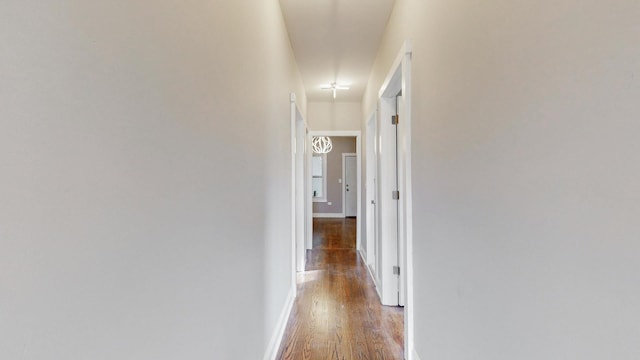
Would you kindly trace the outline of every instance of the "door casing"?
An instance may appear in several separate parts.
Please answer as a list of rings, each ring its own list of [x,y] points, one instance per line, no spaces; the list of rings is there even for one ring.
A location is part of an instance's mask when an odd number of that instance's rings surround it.
[[[375,271],[378,290],[382,302],[394,303],[393,290],[402,291],[404,303],[405,351],[408,360],[416,359],[414,344],[413,260],[412,192],[411,179],[411,105],[412,98],[411,81],[411,65],[412,51],[410,42],[405,40],[378,93],[377,109],[374,111],[376,122],[375,152],[377,169],[375,211],[377,229],[368,228],[367,234],[377,233],[376,245],[379,250],[375,259],[376,267]],[[397,126],[397,189],[399,193],[398,207],[396,215],[383,209],[385,198],[388,205],[391,194],[389,185],[381,192],[382,183],[392,181],[387,171],[395,171],[395,162],[388,158],[392,156],[392,152],[385,150],[383,140],[389,141],[391,128],[387,126],[391,116],[396,112],[396,95],[402,95],[402,116]],[[389,275],[393,270],[390,265],[395,262],[396,266],[401,266],[400,275],[395,279]],[[381,178],[382,174],[389,176],[386,180]],[[396,232],[392,231],[395,222]],[[397,304],[401,300],[398,295]],[[382,234],[383,229],[389,230]],[[366,131],[371,131],[369,125]],[[383,170],[380,165],[385,165]]]
[[[324,131],[309,131],[307,135],[307,165],[308,173],[305,177],[306,186],[308,190],[308,194],[311,194],[311,158],[312,154],[311,143],[312,138],[316,136],[352,137],[356,137],[357,177],[358,188],[357,197],[356,232],[356,248],[360,253],[361,249],[361,230],[362,226],[361,213],[361,200],[362,178],[361,171],[362,167],[361,160],[361,131],[343,130],[345,131],[326,130]],[[312,202],[309,202],[305,213],[307,226],[306,249],[312,249],[313,214]]]
[[[290,94],[291,110],[291,123],[292,177],[291,181],[292,207],[291,221],[292,225],[292,259],[293,277],[292,281],[294,295],[296,290],[296,272],[304,271],[305,267],[307,235],[306,212],[308,211],[307,200],[308,191],[305,181],[308,168],[307,163],[307,156],[306,135],[308,131],[308,127],[296,102],[295,94]]]

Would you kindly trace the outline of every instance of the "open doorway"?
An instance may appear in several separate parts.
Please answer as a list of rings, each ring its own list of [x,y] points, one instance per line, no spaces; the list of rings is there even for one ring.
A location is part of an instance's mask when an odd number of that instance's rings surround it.
[[[355,172],[357,169],[356,138],[344,136],[327,136],[332,144],[332,149],[327,153],[312,153],[312,171],[311,175],[312,187],[313,218],[332,218],[357,217],[357,176]],[[352,202],[348,204],[345,198],[345,192],[352,194],[347,194]],[[345,161],[349,161],[351,168],[345,169]],[[350,179],[346,178],[345,170],[349,170]],[[352,210],[348,214],[347,210]]]
[[[307,141],[308,127],[296,102],[295,94],[292,93],[290,97],[291,109],[291,118],[292,176],[292,216],[291,220],[292,230],[292,282],[293,292],[295,295],[296,279],[296,272],[304,271],[305,267],[307,236],[307,218],[310,201],[308,191],[306,184],[306,178],[308,174],[308,150]]]
[[[338,222],[343,226],[347,226],[355,230],[355,241],[354,248],[360,251],[360,230],[362,223],[360,215],[361,207],[361,176],[360,131],[310,131],[307,140],[309,147],[309,174],[308,179],[309,193],[311,197],[311,204],[309,209],[307,243],[307,250],[313,249],[313,232],[314,224]],[[311,145],[315,137],[327,137],[331,139],[331,151],[324,153],[313,152]]]
[[[311,249],[357,249],[357,224],[359,220],[357,215],[357,205],[359,189],[358,182],[358,153],[356,136],[344,136],[324,133],[311,136],[311,144],[322,142],[323,146],[312,146],[311,157],[311,169],[312,231],[312,243]],[[330,150],[325,152],[321,150]]]

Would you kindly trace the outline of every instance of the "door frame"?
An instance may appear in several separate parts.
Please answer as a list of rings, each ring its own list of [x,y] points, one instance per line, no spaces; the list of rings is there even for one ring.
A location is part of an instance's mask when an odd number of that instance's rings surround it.
[[[357,153],[342,153],[342,212],[345,218],[347,217],[346,206],[346,157],[356,157],[356,168],[357,166]],[[358,184],[358,179],[356,179],[357,192],[359,190],[360,184]],[[356,201],[357,203],[357,198]]]
[[[371,276],[374,282],[379,297],[381,297],[380,288],[379,270],[377,264],[377,259],[379,251],[377,224],[378,215],[377,208],[377,140],[377,123],[378,111],[376,108],[368,118],[365,129],[366,129],[365,151],[366,155],[365,174],[366,178],[365,182],[366,198],[365,202],[366,224],[366,250],[364,258]]]
[[[322,130],[318,131],[309,131],[307,135],[307,160],[308,176],[306,176],[306,185],[309,195],[312,193],[311,188],[311,155],[312,157],[311,141],[314,136],[345,137],[356,137],[357,176],[358,189],[357,196],[356,234],[356,249],[361,252],[361,228],[362,224],[361,213],[361,201],[362,177],[361,172],[362,168],[361,159],[361,130],[340,130],[342,131],[330,130]],[[305,216],[307,225],[306,248],[311,250],[312,248],[313,214],[312,202],[309,202]]]
[[[305,270],[307,233],[306,231],[306,212],[308,211],[307,200],[308,191],[306,186],[308,166],[306,167],[308,147],[306,146],[308,126],[297,104],[295,93],[290,93],[291,119],[291,167],[292,171],[291,178],[291,206],[292,260],[292,290],[295,297],[296,293],[296,273]]]
[[[377,260],[378,276],[380,280],[378,292],[383,305],[392,306],[398,306],[401,276],[396,273],[395,267],[400,266],[399,258],[400,252],[398,228],[399,222],[399,199],[394,199],[393,192],[399,190],[397,182],[397,139],[396,135],[397,127],[391,123],[392,116],[396,114],[396,96],[380,97],[378,102],[377,141],[378,146],[377,153],[377,186],[375,190],[377,194],[377,211],[378,217],[376,224],[378,229],[379,253]],[[401,275],[403,270],[399,269]]]
[[[408,360],[416,360],[417,356],[414,346],[414,303],[413,240],[411,167],[411,103],[412,99],[411,72],[412,49],[410,41],[405,41],[391,67],[379,91],[377,107],[378,132],[376,141],[380,141],[383,130],[380,126],[382,121],[391,121],[385,117],[396,111],[390,107],[395,106],[395,98],[398,93],[402,94],[404,105],[404,114],[397,127],[398,188],[400,195],[398,210],[397,233],[399,238],[397,251],[398,265],[402,265],[398,286],[404,293],[405,304],[404,308],[405,352]],[[377,148],[376,156],[386,156]],[[383,249],[380,249],[379,257],[384,256]],[[380,216],[378,222],[385,221],[384,217]],[[382,291],[384,293],[384,281],[381,281]],[[380,273],[390,269],[379,269]],[[378,184],[383,180],[378,178]],[[386,193],[381,195],[390,196]],[[379,202],[383,200],[378,197]]]
[[[398,128],[398,156],[399,162],[398,167],[399,175],[400,207],[399,214],[401,218],[399,222],[401,236],[400,241],[401,247],[400,251],[401,261],[404,266],[401,278],[405,294],[405,352],[408,356],[408,360],[413,360],[416,355],[414,347],[414,314],[413,281],[414,277],[413,268],[413,237],[412,206],[411,161],[411,120],[412,110],[411,63],[412,52],[411,43],[405,41],[379,93],[380,98],[394,93],[394,87],[401,90],[404,103],[404,118],[400,120]]]

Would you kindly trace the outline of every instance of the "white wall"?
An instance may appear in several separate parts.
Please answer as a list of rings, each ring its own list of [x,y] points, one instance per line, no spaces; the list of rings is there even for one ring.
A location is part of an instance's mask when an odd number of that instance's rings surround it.
[[[371,114],[380,85],[405,38],[413,42],[413,159],[416,349],[421,359],[636,359],[640,357],[640,186],[639,146],[640,122],[640,10],[637,1],[515,1],[397,0],[363,100],[363,114]]]
[[[283,198],[290,198],[289,91],[305,99],[277,1],[104,1],[82,2],[58,0],[30,2],[8,0],[0,5],[0,142],[0,359],[261,359],[291,287],[291,208]]]
[[[361,130],[362,106],[360,102],[308,102],[307,119],[310,131],[320,131]]]

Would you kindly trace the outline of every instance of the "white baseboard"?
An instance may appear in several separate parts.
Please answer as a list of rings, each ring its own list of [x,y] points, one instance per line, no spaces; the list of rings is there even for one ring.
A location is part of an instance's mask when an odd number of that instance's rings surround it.
[[[358,249],[358,252],[361,258],[365,265],[367,264],[366,258],[366,254],[362,249]]]
[[[289,318],[294,303],[295,297],[292,289],[288,294],[285,305],[281,313],[275,328],[274,332],[265,352],[263,359],[266,360],[276,360],[277,355],[284,335]]]
[[[345,218],[345,217],[344,213],[313,213],[313,217],[316,218]]]
[[[420,358],[415,350],[416,349],[412,349],[411,351],[411,355],[412,355],[410,359],[408,360],[420,360]]]
[[[362,251],[360,248],[358,251],[367,269],[367,271],[371,279],[374,284],[377,295],[378,294],[380,301],[382,299],[379,287],[375,277],[369,264],[367,263],[366,256]]]
[[[375,277],[370,266],[368,265],[367,264],[367,269],[370,276],[374,284],[376,292],[378,296],[381,303],[382,303],[382,296],[378,282]]]

